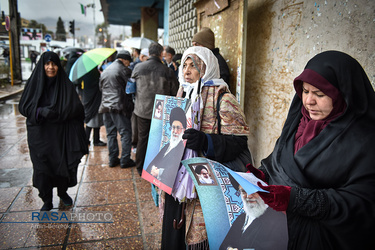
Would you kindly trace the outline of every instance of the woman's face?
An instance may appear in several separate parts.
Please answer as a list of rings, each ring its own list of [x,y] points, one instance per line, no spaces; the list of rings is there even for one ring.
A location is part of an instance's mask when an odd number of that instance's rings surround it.
[[[56,76],[58,71],[58,67],[54,62],[50,61],[45,64],[44,63],[44,67],[47,77],[52,77]]]
[[[189,58],[184,62],[183,67],[183,75],[186,82],[193,83],[199,80],[200,76],[199,72],[198,71],[195,67],[192,59],[190,58]]]
[[[332,99],[317,88],[312,85],[305,82],[303,82],[302,94],[302,98],[303,104],[305,108],[309,113],[312,120],[321,120],[327,117],[331,112],[333,108],[333,106]]]

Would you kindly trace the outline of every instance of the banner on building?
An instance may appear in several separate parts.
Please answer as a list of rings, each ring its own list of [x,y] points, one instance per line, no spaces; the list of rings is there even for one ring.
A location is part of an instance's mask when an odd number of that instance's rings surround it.
[[[29,28],[22,28],[21,31],[21,40],[43,40],[42,30],[41,29]]]

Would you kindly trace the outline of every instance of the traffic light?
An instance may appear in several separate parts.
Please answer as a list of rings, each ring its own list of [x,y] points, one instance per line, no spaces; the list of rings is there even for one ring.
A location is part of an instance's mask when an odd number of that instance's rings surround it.
[[[71,32],[74,36],[75,32],[75,21],[74,20],[69,22],[70,23],[69,28],[70,34]]]

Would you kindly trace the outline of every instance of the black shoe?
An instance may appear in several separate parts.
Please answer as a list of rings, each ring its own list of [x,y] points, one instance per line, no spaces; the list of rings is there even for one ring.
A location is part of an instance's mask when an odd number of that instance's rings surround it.
[[[94,146],[106,146],[107,144],[107,143],[100,141],[98,142],[94,142]]]
[[[60,197],[60,199],[65,206],[69,206],[73,205],[73,201],[71,197],[67,194],[64,194],[64,195]]]
[[[53,205],[52,202],[45,202],[41,209],[39,210],[42,211],[51,211],[49,210],[53,209]]]
[[[125,164],[121,164],[121,168],[127,168],[135,166],[137,164],[131,159],[129,159]]]
[[[114,160],[109,162],[109,167],[115,167],[120,164],[120,160],[121,159],[117,158]]]

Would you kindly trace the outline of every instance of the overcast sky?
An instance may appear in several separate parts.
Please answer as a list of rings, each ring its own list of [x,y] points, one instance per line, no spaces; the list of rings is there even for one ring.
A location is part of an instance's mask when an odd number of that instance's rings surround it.
[[[69,29],[69,21],[75,20],[75,26],[80,30],[76,30],[76,36],[83,35],[94,35],[94,27],[98,25],[104,23],[104,18],[101,8],[100,0],[18,0],[18,12],[20,13],[21,17],[30,20],[35,20],[46,25],[48,30],[55,31],[58,18],[59,16],[64,22],[67,33]],[[111,25],[110,32],[112,33],[112,37],[125,33],[129,35],[128,31],[130,27],[124,28],[123,26]],[[0,0],[0,5],[1,11],[5,11],[5,15],[9,15],[9,0]],[[95,4],[95,26],[94,26],[94,9],[90,7],[86,9],[86,16],[81,13],[81,3],[84,5]]]

